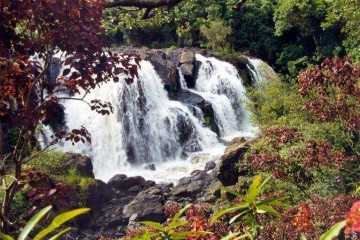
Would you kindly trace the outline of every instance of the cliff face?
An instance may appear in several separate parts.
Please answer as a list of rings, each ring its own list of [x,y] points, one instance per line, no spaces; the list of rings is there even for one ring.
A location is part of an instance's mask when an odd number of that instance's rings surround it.
[[[240,75],[244,81],[245,85],[250,85],[251,81],[251,74],[248,69],[247,65],[251,64],[246,56],[242,55],[239,55],[235,57],[222,56],[214,54],[212,51],[206,49],[192,48],[164,49],[155,49],[139,48],[126,47],[122,48],[115,48],[110,50],[126,54],[126,53],[138,54],[143,60],[151,61],[156,71],[165,84],[165,89],[171,93],[177,93],[180,88],[178,68],[182,71],[183,74],[188,87],[193,88],[195,84],[195,81],[199,67],[199,62],[196,61],[195,56],[196,54],[200,54],[206,57],[214,57],[221,60],[226,61],[234,65],[238,70]]]

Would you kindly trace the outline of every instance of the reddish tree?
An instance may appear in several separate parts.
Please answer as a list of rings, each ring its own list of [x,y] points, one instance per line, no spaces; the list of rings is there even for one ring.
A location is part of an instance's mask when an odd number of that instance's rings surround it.
[[[133,63],[132,58],[137,63],[140,59],[135,56],[122,56],[105,50],[104,31],[101,25],[102,10],[105,2],[100,0],[0,0],[0,114],[1,126],[18,129],[18,134],[15,146],[8,152],[0,156],[1,165],[0,178],[5,189],[2,207],[0,211],[0,217],[2,224],[2,230],[6,232],[13,223],[8,217],[15,192],[19,184],[18,180],[21,176],[22,165],[31,159],[25,157],[29,147],[29,143],[34,134],[37,124],[42,122],[56,107],[61,99],[56,93],[60,91],[83,92],[85,96],[91,90],[112,79],[119,81],[118,75],[124,74],[126,82],[131,83],[137,74],[137,64]],[[45,76],[55,53],[61,54],[65,68],[57,79],[52,91],[44,91],[50,85]],[[74,143],[81,141],[90,141],[90,134],[83,128],[65,132],[58,132],[54,134],[54,144],[62,139],[70,140]],[[109,114],[112,110],[110,103],[103,103],[99,100],[93,100],[89,104],[93,110],[101,114]],[[82,96],[76,100],[83,100]]]
[[[321,65],[322,66],[315,66],[304,71],[299,74],[299,94],[304,97],[310,97],[305,107],[317,116],[319,120],[324,122],[339,121],[343,128],[349,135],[348,141],[350,146],[356,153],[360,157],[360,153],[354,148],[354,141],[359,141],[360,135],[360,88],[359,84],[360,74],[360,65],[356,65],[352,63],[349,57],[340,58],[336,57],[330,59],[325,59]]]

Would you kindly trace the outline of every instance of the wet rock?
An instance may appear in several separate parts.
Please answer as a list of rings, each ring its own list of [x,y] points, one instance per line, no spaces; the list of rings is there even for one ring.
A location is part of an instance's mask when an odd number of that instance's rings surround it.
[[[196,170],[191,173],[191,179],[192,181],[203,180],[210,180],[210,175],[205,172],[207,171],[200,170]]]
[[[186,76],[190,76],[193,77],[194,71],[194,66],[193,64],[185,63],[181,65],[180,68],[181,72]]]
[[[141,191],[141,186],[137,185],[134,186],[129,188],[128,191],[132,193],[137,193]]]
[[[192,53],[192,51],[188,49],[184,49],[180,54],[180,58],[179,62],[180,64],[187,63],[193,63],[195,60],[195,55],[193,51]]]
[[[215,120],[215,114],[212,106],[210,102],[206,101],[204,98],[197,94],[189,91],[188,90],[178,91],[175,95],[172,96],[172,100],[175,100],[183,103],[189,106],[197,107],[198,108],[202,111],[205,122],[204,124],[207,126],[219,136],[220,132]]]
[[[151,164],[148,164],[144,167],[145,169],[155,171],[156,169],[155,164],[153,163],[149,163]]]
[[[194,129],[192,125],[188,120],[187,116],[182,114],[177,116],[177,122],[176,126],[178,130],[178,139],[179,143],[185,148],[183,150],[187,152],[192,152],[196,151],[201,150],[201,147],[195,142],[193,137],[194,131]]]
[[[101,213],[98,218],[97,218],[93,224],[93,227],[98,228],[110,229],[116,227],[120,225],[126,226],[128,223],[128,219],[123,216],[122,214],[124,206],[132,200],[132,198],[128,197],[126,198],[118,199],[114,199],[110,202],[102,209]]]
[[[217,177],[221,182],[224,186],[234,185],[237,181],[239,176],[248,174],[250,170],[246,161],[244,158],[245,153],[248,151],[250,141],[246,142],[244,138],[236,138],[231,141],[229,146],[226,149],[224,154],[221,158],[219,168],[219,172]]]
[[[86,191],[85,190],[86,194],[85,200],[86,202],[86,206],[92,209],[92,212],[99,212],[105,204],[111,200],[112,199],[116,197],[116,192],[106,184],[100,180],[95,179],[97,180],[94,180],[94,183],[88,185]]]
[[[166,59],[167,57],[165,52],[157,52],[151,57],[150,61],[154,67],[155,70],[161,79],[163,80],[165,87],[166,90],[171,91],[177,88],[176,75],[177,77],[177,68],[176,64],[172,61]]]
[[[163,205],[164,201],[163,197],[163,193],[160,189],[153,187],[139,193],[135,198],[135,199],[125,206],[123,210],[123,214],[126,218],[130,218],[134,214],[138,214],[138,221],[145,221],[145,220],[158,222],[162,222],[165,218],[163,210]]]
[[[56,85],[56,80],[58,77],[60,73],[61,67],[62,69],[62,64],[60,59],[56,57],[53,57],[50,61],[49,67],[47,69],[45,73],[46,84],[46,88],[49,93],[52,93],[54,88]]]
[[[206,172],[212,170],[216,167],[216,165],[215,161],[210,161],[206,163],[205,170]]]
[[[189,184],[191,181],[191,177],[184,177],[182,178],[178,181],[178,185],[181,185],[179,186]]]
[[[116,189],[121,187],[121,183],[128,177],[124,174],[117,174],[113,176],[107,183],[108,186]]]
[[[189,63],[185,63],[180,66],[181,73],[182,72],[186,83],[189,88],[194,88],[196,83],[196,78],[194,76],[194,65]]]
[[[208,181],[200,180],[195,180],[197,181],[192,181],[188,184],[184,185],[179,185],[173,188],[171,192],[172,195],[178,197],[182,197],[196,199],[197,195],[204,191],[209,183]]]
[[[206,187],[210,184],[211,180],[211,175],[207,174],[205,171],[201,170],[196,170],[192,172],[190,177],[185,177],[180,179],[177,186],[174,187],[171,191],[171,195],[172,195],[179,198],[190,198],[194,200],[205,191],[206,191]]]
[[[151,187],[154,187],[156,185],[155,181],[149,180],[147,181],[146,182],[143,186],[143,189],[147,189]]]
[[[130,202],[134,197],[125,197],[120,199],[114,199],[103,207],[102,211],[94,216],[92,222],[88,221],[86,225],[92,229],[93,235],[87,239],[99,239],[100,236],[105,237],[105,236],[112,239],[122,237],[125,235],[125,229],[129,222],[129,219],[123,216],[122,213],[124,206]]]
[[[69,170],[70,168],[75,167],[78,172],[83,176],[86,177],[95,178],[93,171],[93,167],[91,159],[88,157],[77,153],[73,153],[69,152],[65,154],[68,160],[65,164],[65,169]]]
[[[122,174],[118,174],[116,175],[108,181],[107,185],[119,191],[129,191],[129,189],[135,186],[137,186],[142,187],[146,185],[146,181],[143,177],[139,176],[133,177],[127,177],[126,175]]]

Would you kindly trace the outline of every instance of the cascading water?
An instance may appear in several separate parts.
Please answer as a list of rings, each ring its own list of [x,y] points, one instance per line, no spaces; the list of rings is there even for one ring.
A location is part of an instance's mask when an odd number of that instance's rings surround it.
[[[151,63],[143,60],[140,64],[139,75],[133,84],[127,85],[124,80],[117,83],[110,82],[97,89],[91,91],[84,100],[88,101],[95,99],[111,102],[114,108],[114,113],[107,116],[102,116],[91,110],[86,103],[76,102],[67,100],[62,102],[65,108],[66,120],[66,129],[72,129],[84,126],[92,135],[92,143],[71,145],[68,141],[57,147],[64,151],[76,152],[92,157],[95,177],[106,181],[117,173],[124,173],[128,175],[140,175],[148,179],[164,182],[175,182],[182,177],[187,176],[195,169],[202,169],[209,159],[217,160],[223,152],[225,146],[219,142],[217,135],[207,127],[207,120],[201,108],[197,106],[176,101],[170,100],[162,82]],[[194,89],[188,89],[184,78],[180,71],[180,86],[183,92],[187,91],[199,96],[211,105],[216,123],[219,130],[219,137],[228,140],[235,136],[253,137],[255,128],[249,123],[249,113],[245,107],[245,101],[249,101],[245,95],[245,88],[235,67],[228,63],[212,58],[206,58],[197,54],[195,59],[201,63]],[[150,163],[155,163],[156,171],[146,170],[145,166]],[[44,134],[48,137],[51,133],[50,128],[44,128],[50,133]]]
[[[207,58],[199,54],[196,55],[196,60],[201,63],[196,81],[195,89],[187,89],[184,77],[180,73],[180,85],[186,89],[201,96],[207,101],[211,103],[215,113],[215,119],[220,131],[221,137],[228,140],[235,136],[254,137],[256,132],[256,130],[251,124],[249,120],[250,116],[250,112],[246,108],[246,102],[250,100],[246,96],[246,90],[236,68],[229,63],[221,61],[215,58]]]
[[[65,106],[66,120],[66,128],[71,129],[83,126],[92,134],[92,144],[76,144],[64,143],[60,148],[65,151],[77,152],[90,156],[93,161],[95,177],[106,180],[120,172],[129,174],[133,169],[135,175],[157,175],[153,173],[139,173],[138,168],[147,163],[155,163],[158,169],[158,163],[162,163],[167,161],[172,162],[179,160],[184,152],[200,151],[218,145],[216,134],[207,128],[203,127],[199,119],[194,116],[185,105],[179,102],[169,100],[161,80],[149,62],[143,61],[140,64],[139,77],[134,83],[129,85],[122,81],[118,83],[110,82],[89,93],[84,100],[89,101],[95,98],[111,102],[114,108],[114,113],[107,116],[100,115],[90,110],[88,104],[70,101],[61,102]]]
[[[255,85],[261,83],[263,83],[271,79],[277,78],[277,76],[274,70],[267,64],[261,60],[259,59],[252,58],[248,58],[248,61],[251,63],[247,66],[250,71],[252,75],[253,79],[253,84]]]

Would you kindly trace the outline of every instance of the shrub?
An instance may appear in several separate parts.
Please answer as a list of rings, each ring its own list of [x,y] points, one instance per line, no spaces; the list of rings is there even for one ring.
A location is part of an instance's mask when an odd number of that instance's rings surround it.
[[[65,153],[60,151],[50,151],[43,154],[41,154],[33,159],[27,164],[29,168],[35,168],[40,171],[47,173],[50,175],[54,176],[58,176],[67,174],[67,172],[63,165],[67,162],[67,157]],[[31,156],[35,156],[39,153],[38,152],[34,152]]]
[[[286,210],[279,219],[274,220],[262,219],[261,225],[263,226],[260,232],[260,237],[266,239],[300,239],[301,236],[306,236],[307,239],[312,239],[317,240],[325,231],[336,223],[345,219],[347,211],[351,208],[352,204],[356,201],[356,197],[352,195],[338,195],[340,196],[322,198],[316,195],[313,195],[310,200],[301,203]]]
[[[217,20],[217,21],[210,22],[209,26],[202,25],[200,28],[200,32],[201,34],[206,40],[207,47],[211,48],[212,50],[216,50],[229,49],[230,47],[229,43],[228,38],[232,31],[231,27],[225,26],[223,22],[221,20]]]

